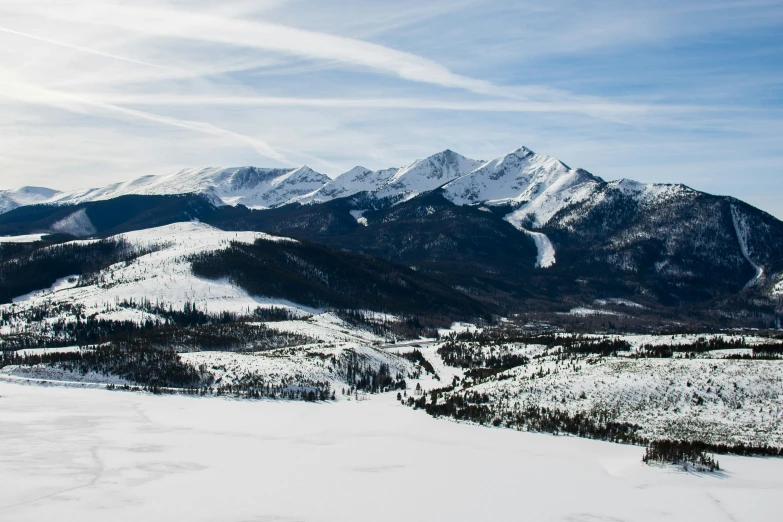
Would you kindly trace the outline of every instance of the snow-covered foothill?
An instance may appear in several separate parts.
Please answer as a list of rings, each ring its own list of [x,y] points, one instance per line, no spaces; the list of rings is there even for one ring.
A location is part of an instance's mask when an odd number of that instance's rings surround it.
[[[251,243],[259,239],[270,241],[295,241],[289,239],[256,232],[226,232],[202,223],[186,222],[111,236],[123,240],[144,254],[131,261],[119,263],[102,270],[88,283],[73,283],[72,278],[66,278],[49,289],[21,296],[12,304],[2,305],[0,309],[17,314],[25,309],[61,303],[71,306],[83,305],[85,314],[108,320],[126,320],[141,321],[151,317],[146,312],[121,306],[123,301],[139,303],[143,301],[182,310],[187,303],[204,312],[218,313],[223,311],[247,315],[257,308],[274,307],[285,308],[301,316],[320,311],[294,304],[282,299],[272,299],[261,296],[252,296],[227,280],[208,280],[194,276],[187,258],[191,255],[228,248],[231,242]],[[2,328],[4,334],[26,331],[41,325],[22,323]]]
[[[351,386],[346,383],[346,376],[341,371],[341,365],[348,357],[355,356],[363,367],[377,371],[382,364],[387,365],[393,375],[399,375],[405,378],[410,376],[415,370],[414,366],[407,360],[360,343],[350,342],[334,342],[246,353],[207,351],[184,353],[180,355],[183,361],[197,367],[204,366],[216,379],[216,385],[234,385],[253,378],[262,379],[264,383],[274,387],[303,387],[314,383],[325,384],[334,392],[336,401],[344,399],[340,391]]]

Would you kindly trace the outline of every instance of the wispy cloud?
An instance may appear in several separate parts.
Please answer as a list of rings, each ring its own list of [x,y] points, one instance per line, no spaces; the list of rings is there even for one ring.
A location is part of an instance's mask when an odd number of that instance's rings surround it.
[[[40,15],[65,21],[114,27],[129,31],[159,36],[203,41],[245,47],[249,47],[317,60],[332,60],[394,74],[404,79],[447,87],[463,89],[476,93],[509,96],[510,92],[484,80],[454,73],[439,63],[408,52],[399,51],[382,45],[332,34],[306,30],[268,22],[225,18],[220,15],[195,13],[189,11],[122,5],[101,2],[86,9],[74,9],[72,5],[65,5],[61,10],[50,5],[40,11]]]
[[[98,109],[112,114],[149,121],[188,130],[237,140],[251,146],[259,155],[279,161],[286,162],[286,157],[264,141],[219,127],[209,123],[179,119],[105,103],[95,99],[85,98],[32,85],[1,79],[0,84],[0,95],[26,102],[51,106],[63,109],[83,112]],[[7,70],[4,76],[8,75]]]
[[[122,61],[153,68],[167,70],[172,70],[172,68],[145,61],[119,55],[64,42],[15,30],[0,26],[0,32],[6,33],[31,39],[38,41],[71,49],[86,53]]]

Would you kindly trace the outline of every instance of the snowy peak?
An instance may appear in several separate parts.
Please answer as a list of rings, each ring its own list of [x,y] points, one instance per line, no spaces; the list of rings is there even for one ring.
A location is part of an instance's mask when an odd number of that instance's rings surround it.
[[[373,192],[392,177],[399,169],[393,168],[374,171],[361,166],[357,166],[329,181],[321,188],[315,192],[298,199],[299,202],[306,203],[319,203],[338,198],[345,197],[362,192]]]
[[[581,169],[571,169],[557,159],[535,153],[526,147],[521,147],[502,157],[490,161],[473,171],[451,182],[444,187],[446,197],[458,205],[484,203],[492,205],[511,204],[518,207],[511,222],[521,227],[523,221],[535,227],[542,226],[563,206],[583,199],[591,194],[603,181]]]
[[[398,197],[402,199],[409,199],[420,193],[432,190],[452,180],[459,178],[481,166],[485,162],[467,158],[450,150],[446,150],[422,160],[417,160],[399,170],[382,186],[375,192],[378,197]]]
[[[325,175],[317,172],[306,166],[302,166],[273,179],[270,183],[268,188],[254,197],[240,202],[247,206],[257,208],[267,208],[282,205],[303,196],[314,193],[328,183],[330,179]]]
[[[28,205],[42,203],[54,197],[60,193],[59,191],[49,188],[32,186],[24,186],[16,189],[4,191],[0,191],[1,192],[21,205]]]
[[[0,190],[0,213],[6,212],[18,207],[23,206],[44,203],[48,201],[59,194],[59,191],[43,187],[25,186],[16,189],[6,190]]]

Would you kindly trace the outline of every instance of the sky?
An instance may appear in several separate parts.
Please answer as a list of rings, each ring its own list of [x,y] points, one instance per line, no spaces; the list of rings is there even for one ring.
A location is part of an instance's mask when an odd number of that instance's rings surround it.
[[[475,159],[493,159],[523,145],[607,179],[629,178],[644,182],[682,183],[711,193],[733,195],[783,219],[783,1],[661,0],[555,0],[541,1],[405,0],[225,0],[221,1],[1,0],[0,19],[0,188],[34,185],[63,189],[85,188],[198,165],[308,166],[333,177],[359,164],[372,169],[400,166],[448,148]]]

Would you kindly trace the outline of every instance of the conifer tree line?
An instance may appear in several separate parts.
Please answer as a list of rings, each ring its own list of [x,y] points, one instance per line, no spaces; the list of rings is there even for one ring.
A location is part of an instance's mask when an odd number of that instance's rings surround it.
[[[729,355],[729,358],[746,358],[769,359],[777,358],[783,355],[783,341],[774,341],[769,344],[757,345],[748,343],[744,337],[733,339],[728,339],[721,337],[713,337],[708,339],[701,337],[692,343],[672,344],[644,344],[635,356],[640,357],[663,358],[670,358],[677,354],[701,354],[718,350],[748,348],[752,348],[752,356]]]
[[[181,361],[180,356],[171,348],[155,348],[144,342],[134,342],[121,344],[109,344],[90,349],[71,352],[52,352],[20,355],[15,352],[3,351],[0,366],[15,365],[31,366],[42,364],[79,374],[85,375],[92,372],[104,375],[112,375],[140,385],[159,387],[170,387],[194,389],[208,386],[213,382],[213,377],[204,366],[198,369]]]
[[[11,350],[78,345],[84,346],[110,342],[125,342],[131,340],[146,340],[155,346],[215,350],[261,350],[313,343],[312,339],[304,335],[288,332],[282,332],[266,326],[259,321],[279,321],[293,318],[291,311],[280,308],[257,308],[250,317],[224,312],[212,314],[197,310],[194,304],[186,302],[182,311],[157,305],[136,304],[124,300],[119,306],[139,309],[161,317],[142,321],[122,320],[111,320],[85,315],[84,305],[67,303],[49,304],[28,308],[21,312],[6,310],[0,312],[0,326],[12,327],[20,322],[31,327],[27,331],[0,336],[0,350]]]

